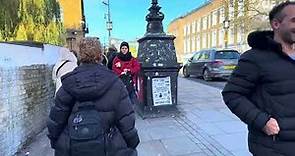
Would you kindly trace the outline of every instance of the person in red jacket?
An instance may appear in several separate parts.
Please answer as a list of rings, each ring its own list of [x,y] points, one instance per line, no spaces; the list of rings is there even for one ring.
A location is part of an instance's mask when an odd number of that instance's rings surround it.
[[[132,102],[134,104],[135,101],[133,100],[136,100],[136,95],[134,86],[136,81],[136,78],[140,70],[140,66],[137,59],[132,56],[130,51],[129,50],[129,44],[126,42],[122,42],[120,46],[120,51],[114,59],[113,62],[112,70],[120,77],[125,84],[128,91],[129,91],[129,95]],[[129,82],[126,78],[129,78],[127,77],[131,77],[130,84],[131,85],[127,84],[127,80]]]

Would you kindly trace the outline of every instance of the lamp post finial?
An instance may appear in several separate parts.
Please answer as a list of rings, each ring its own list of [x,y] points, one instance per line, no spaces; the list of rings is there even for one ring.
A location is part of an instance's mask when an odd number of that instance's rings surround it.
[[[158,0],[152,0],[152,4],[156,4],[154,5],[158,4]]]

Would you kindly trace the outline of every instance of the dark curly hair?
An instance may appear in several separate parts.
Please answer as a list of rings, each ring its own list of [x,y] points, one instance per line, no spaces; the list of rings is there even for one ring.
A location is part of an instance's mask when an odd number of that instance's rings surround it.
[[[100,42],[97,38],[91,37],[87,37],[81,40],[79,47],[80,51],[78,57],[79,62],[82,63],[98,63],[100,62],[102,58],[101,53],[102,55],[102,50]]]

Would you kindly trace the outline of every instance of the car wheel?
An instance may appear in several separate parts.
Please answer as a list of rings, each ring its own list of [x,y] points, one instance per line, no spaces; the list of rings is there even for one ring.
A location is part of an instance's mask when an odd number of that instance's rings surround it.
[[[209,76],[209,72],[208,69],[206,69],[203,71],[203,75],[202,75],[204,80],[206,81],[210,81],[213,79]]]
[[[190,76],[188,73],[187,67],[184,67],[183,70],[183,76],[186,78]]]

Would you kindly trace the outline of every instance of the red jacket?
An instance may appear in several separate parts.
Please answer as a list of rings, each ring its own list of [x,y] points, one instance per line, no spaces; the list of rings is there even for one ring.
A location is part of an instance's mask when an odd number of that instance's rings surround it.
[[[113,61],[112,71],[113,70],[119,77],[124,71],[124,69],[126,69],[130,71],[132,75],[134,83],[135,81],[136,83],[136,77],[140,70],[140,64],[139,64],[137,59],[133,57],[132,57],[130,61],[123,61],[121,60],[116,56]],[[120,66],[118,65],[119,63],[120,65]]]

